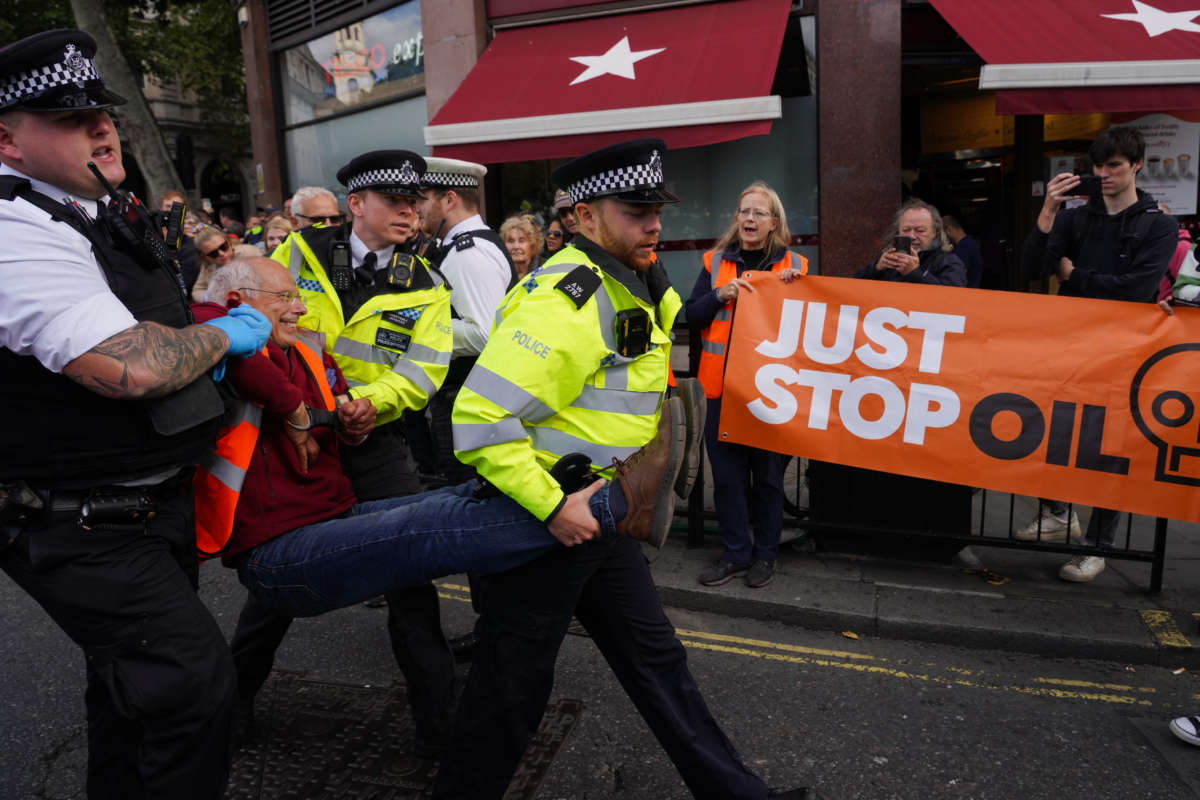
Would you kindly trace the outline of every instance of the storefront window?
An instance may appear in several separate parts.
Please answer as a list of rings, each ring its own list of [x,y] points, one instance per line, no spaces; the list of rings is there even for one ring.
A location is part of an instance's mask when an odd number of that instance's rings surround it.
[[[425,95],[418,95],[398,102],[321,122],[290,129],[285,134],[289,185],[293,191],[300,186],[310,185],[323,186],[339,192],[336,170],[359,154],[376,149],[394,148],[407,149],[422,155],[429,154],[422,133],[426,118]]]
[[[285,124],[290,126],[411,95],[424,89],[424,55],[419,0],[411,0],[387,11],[354,23],[281,53]]]

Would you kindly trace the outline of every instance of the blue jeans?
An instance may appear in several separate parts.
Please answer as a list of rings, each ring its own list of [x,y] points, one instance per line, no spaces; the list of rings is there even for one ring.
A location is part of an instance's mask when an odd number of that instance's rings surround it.
[[[412,496],[357,503],[339,517],[293,529],[255,547],[238,570],[240,580],[272,614],[294,617],[313,616],[355,604],[384,593],[446,575],[468,571],[486,573],[506,571],[562,547],[544,524],[506,495],[475,499],[476,480],[462,484]],[[590,507],[601,528],[601,536],[616,536],[606,486],[591,497]]]

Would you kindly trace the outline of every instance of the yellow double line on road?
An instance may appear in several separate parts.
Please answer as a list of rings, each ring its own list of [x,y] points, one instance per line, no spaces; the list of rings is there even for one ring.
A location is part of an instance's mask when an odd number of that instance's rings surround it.
[[[1151,706],[1151,701],[1139,696],[1156,692],[1153,688],[1052,678],[1033,678],[1034,686],[1011,685],[958,676],[972,675],[970,671],[948,666],[945,671],[955,674],[946,676],[912,671],[886,665],[886,660],[863,654],[844,651],[817,649],[724,635],[676,629],[684,645],[695,649],[719,652],[769,660],[847,670],[867,674],[877,674],[900,679],[921,681],[929,684],[1009,692],[1060,699],[1093,701],[1124,705]]]
[[[685,629],[676,629],[676,633],[686,648],[778,662],[816,666],[922,682],[932,685],[950,686],[1006,692],[1064,700],[1079,700],[1129,706],[1152,706],[1151,701],[1145,697],[1156,693],[1154,688],[1112,683],[1101,683],[1049,677],[1036,677],[1031,680],[1034,685],[1013,685],[985,680],[971,671],[953,666],[943,668],[947,675],[915,671],[888,665],[888,660],[867,654],[841,650],[816,648]],[[439,583],[439,597],[469,603],[469,588],[463,585]]]

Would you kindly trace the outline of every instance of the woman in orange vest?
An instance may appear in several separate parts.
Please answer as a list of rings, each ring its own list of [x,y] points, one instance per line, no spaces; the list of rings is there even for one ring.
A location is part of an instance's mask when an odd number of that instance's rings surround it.
[[[789,251],[790,233],[779,195],[764,182],[756,181],[740,193],[731,224],[712,250],[703,255],[703,266],[686,306],[686,317],[693,336],[699,334],[702,345],[698,376],[708,399],[705,433],[706,447],[713,475],[714,497],[724,551],[719,559],[700,573],[700,583],[711,586],[721,585],[742,574],[747,585],[757,588],[767,585],[772,578],[782,530],[783,476],[788,456],[719,440],[718,429],[726,352],[738,292],[753,291],[749,281],[741,277],[747,270],[772,271],[786,282],[808,273],[807,259]],[[752,514],[754,536],[749,532]]]

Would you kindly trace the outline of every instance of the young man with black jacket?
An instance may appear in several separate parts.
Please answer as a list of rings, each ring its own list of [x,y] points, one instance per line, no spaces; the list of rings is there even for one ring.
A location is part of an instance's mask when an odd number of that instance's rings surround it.
[[[1134,127],[1120,126],[1105,130],[1088,148],[1094,174],[1101,179],[1098,190],[1081,206],[1058,213],[1058,207],[1082,183],[1079,175],[1059,174],[1047,186],[1047,196],[1035,230],[1026,241],[1023,257],[1027,274],[1056,275],[1060,283],[1059,294],[1102,299],[1153,302],[1176,245],[1178,226],[1173,218],[1161,212],[1152,196],[1136,188],[1136,177],[1143,164],[1145,147],[1142,135]],[[1064,503],[1043,499],[1039,516],[1015,535],[1023,540],[1059,540],[1080,535],[1078,522]],[[1117,511],[1095,508],[1084,541],[1104,547],[1115,545],[1120,516]],[[1087,583],[1105,569],[1105,559],[1095,556],[1074,556],[1060,570],[1060,578]]]

